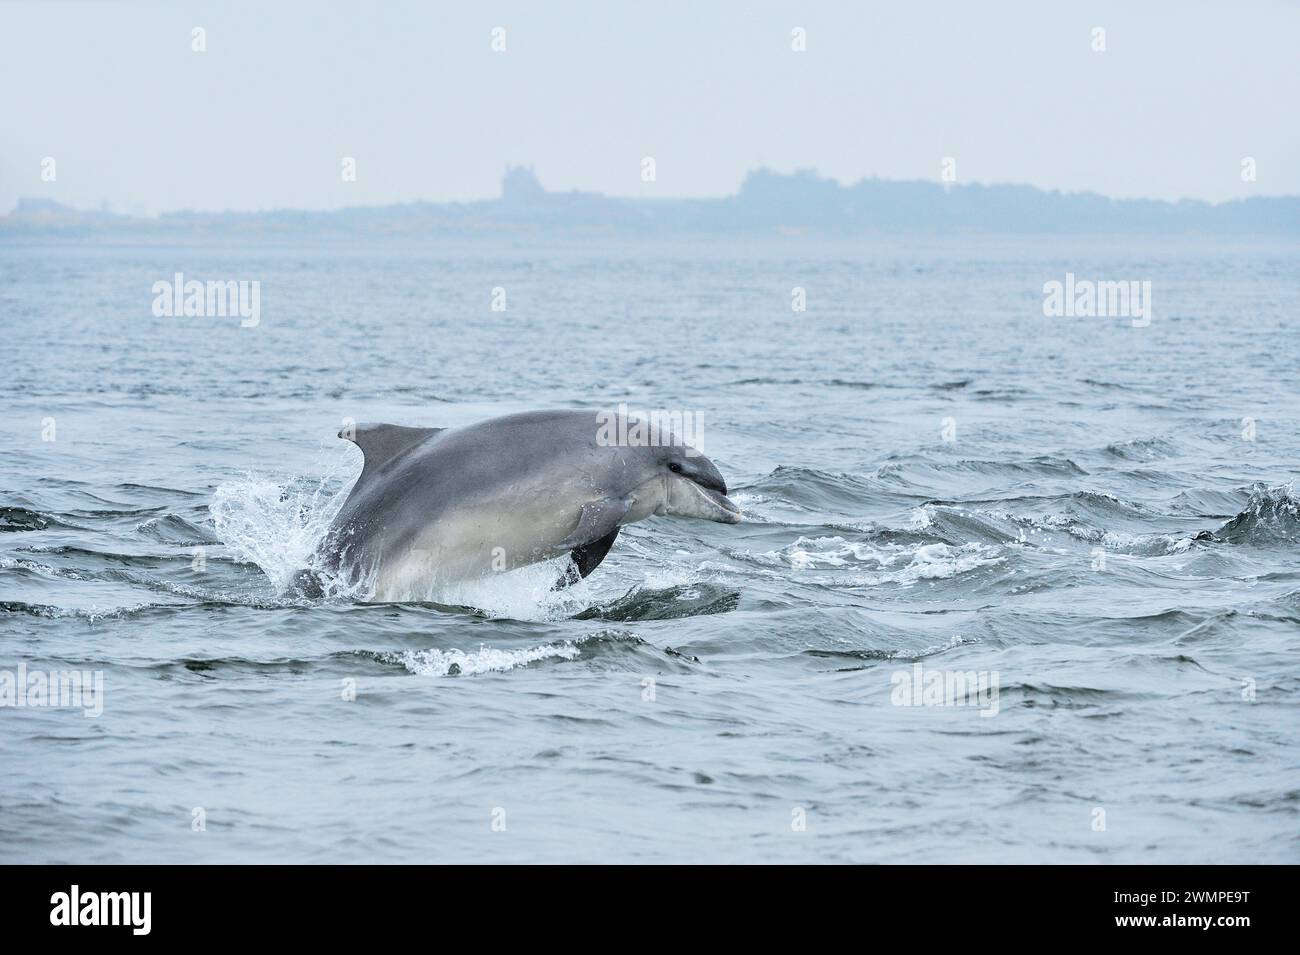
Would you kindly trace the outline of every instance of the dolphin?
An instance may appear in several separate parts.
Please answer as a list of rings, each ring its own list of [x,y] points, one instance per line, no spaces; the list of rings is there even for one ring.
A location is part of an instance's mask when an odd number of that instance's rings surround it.
[[[324,594],[327,580],[337,587],[359,588],[378,601],[424,600],[437,585],[468,580],[569,554],[574,562],[556,586],[564,586],[590,574],[609,552],[622,526],[659,514],[738,524],[742,512],[727,496],[727,485],[715,465],[699,451],[682,443],[669,428],[611,412],[560,410],[513,414],[450,430],[369,423],[340,431],[339,436],[353,441],[365,455],[362,471],[320,545],[310,568],[296,574],[297,589],[311,597]]]

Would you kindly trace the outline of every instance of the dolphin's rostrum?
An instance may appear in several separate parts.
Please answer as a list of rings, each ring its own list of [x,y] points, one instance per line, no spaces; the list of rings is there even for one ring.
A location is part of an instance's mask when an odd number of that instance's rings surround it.
[[[317,596],[331,584],[352,591],[360,587],[372,600],[424,600],[436,585],[457,582],[570,554],[576,569],[564,583],[586,576],[604,559],[622,526],[656,514],[699,518],[725,523],[740,522],[740,510],[727,496],[726,482],[710,460],[663,428],[608,428],[610,413],[566,410],[514,414],[455,429],[418,428],[384,424],[362,425],[339,434],[352,439],[364,453],[364,468],[321,544],[312,567],[296,577],[301,590]],[[636,440],[610,444],[608,434],[634,435]]]

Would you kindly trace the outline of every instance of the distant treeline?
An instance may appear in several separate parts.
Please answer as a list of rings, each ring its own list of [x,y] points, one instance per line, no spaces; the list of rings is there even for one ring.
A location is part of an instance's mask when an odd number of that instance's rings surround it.
[[[202,213],[180,212],[149,218],[75,210],[47,199],[21,200],[12,214],[0,218],[0,231],[129,232],[408,234],[451,232],[613,231],[618,233],[815,231],[828,233],[983,232],[1300,234],[1300,197],[1260,197],[1214,204],[1193,200],[1112,199],[1092,193],[1062,193],[1018,185],[940,184],[935,182],[865,179],[849,187],[807,170],[785,175],[764,169],[749,174],[736,195],[719,199],[627,199],[580,192],[545,192],[529,170],[513,169],[507,172],[502,198],[460,203],[418,202],[378,207],[354,207],[326,212],[295,211]]]

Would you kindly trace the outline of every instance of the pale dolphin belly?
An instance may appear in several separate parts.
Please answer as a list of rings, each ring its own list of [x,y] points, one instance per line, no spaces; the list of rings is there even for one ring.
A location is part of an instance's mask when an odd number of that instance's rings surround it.
[[[424,600],[435,594],[440,587],[512,570],[568,553],[555,547],[577,524],[580,508],[567,503],[553,507],[544,499],[525,505],[520,503],[450,509],[434,520],[408,545],[389,547],[376,555],[372,584],[374,599],[387,601]]]

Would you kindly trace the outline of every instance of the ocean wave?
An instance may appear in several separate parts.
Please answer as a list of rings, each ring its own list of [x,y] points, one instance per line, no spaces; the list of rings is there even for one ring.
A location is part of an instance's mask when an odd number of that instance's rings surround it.
[[[1234,544],[1294,543],[1300,540],[1300,503],[1293,495],[1292,483],[1276,486],[1256,485],[1245,508],[1219,529],[1215,538]]]
[[[1037,477],[1071,478],[1087,475],[1087,471],[1068,457],[1045,455],[1026,460],[1001,461],[982,459],[963,459],[955,461],[934,460],[924,455],[910,455],[905,457],[897,456],[878,465],[874,476],[879,479],[918,485],[940,481],[948,485],[954,476],[966,474],[1022,480]]]
[[[783,563],[798,571],[812,571],[830,569],[853,571],[852,575],[827,582],[855,586],[874,586],[889,583],[907,586],[922,580],[946,579],[999,563],[1004,559],[996,547],[978,543],[969,543],[958,546],[942,543],[914,545],[882,544],[846,540],[839,536],[811,538],[801,537],[780,550],[758,555],[760,560]]]
[[[413,674],[423,676],[465,676],[504,671],[550,659],[573,660],[580,656],[580,650],[573,642],[566,641],[515,650],[505,650],[482,645],[475,651],[430,649],[397,651],[378,655],[379,659],[400,665]]]
[[[152,540],[163,543],[187,546],[195,546],[218,543],[217,538],[207,529],[191,522],[173,512],[159,517],[150,518],[136,527],[136,532]]]
[[[27,559],[0,556],[0,570],[14,571],[20,575],[60,578],[71,580],[86,580],[90,578],[74,570],[56,568],[50,565]]]
[[[94,606],[73,608],[11,600],[12,601],[0,601],[0,613],[26,614],[31,616],[55,619],[71,618],[84,620],[92,623],[112,619],[131,619],[153,612],[161,611],[167,614],[175,613],[178,605],[152,602],[145,602],[127,606],[108,607]]]
[[[1175,512],[1195,517],[1224,519],[1229,518],[1240,512],[1249,499],[1250,491],[1233,491],[1208,488],[1195,488],[1180,492],[1168,501],[1166,506]]]
[[[1109,529],[1080,519],[1077,515],[1065,513],[1051,513],[1039,516],[1016,514],[1001,510],[981,510],[990,517],[1006,521],[1018,529],[1016,539],[1018,543],[1033,543],[1033,535],[1044,537],[1053,533],[1062,533],[1083,543],[1098,546],[1109,552],[1135,556],[1160,556],[1185,552],[1193,545],[1195,539],[1185,534],[1145,534]]]
[[[848,474],[835,475],[812,468],[782,465],[758,481],[737,490],[749,495],[756,495],[770,505],[780,504],[823,513],[854,514],[861,512],[864,506],[879,498],[881,492],[862,479]]]
[[[1157,437],[1149,437],[1108,444],[1102,450],[1107,456],[1128,461],[1147,462],[1176,455],[1179,448],[1171,441]]]
[[[979,638],[955,635],[942,643],[928,645],[918,649],[910,649],[903,647],[885,648],[849,649],[832,648],[828,649],[820,648],[803,651],[804,655],[821,658],[844,658],[856,660],[887,661],[915,661],[939,655],[958,648],[981,643]]]
[[[696,658],[671,648],[651,644],[636,634],[624,629],[602,629],[578,637],[522,647],[506,648],[481,643],[475,650],[441,647],[387,651],[362,651],[360,655],[391,666],[398,666],[413,674],[424,676],[464,676],[507,671],[548,662],[567,662],[581,658],[594,663],[603,657],[625,668],[630,654],[651,653],[659,666],[668,664],[676,668],[686,667],[699,662]]]
[[[635,588],[616,600],[595,605],[576,614],[574,619],[596,619],[616,621],[651,620],[666,620],[732,612],[739,605],[740,592],[721,584],[702,583],[678,584],[664,588],[641,587]]]
[[[28,508],[17,506],[0,506],[0,533],[44,530],[52,527],[71,528],[76,526],[69,524],[50,514]]]

